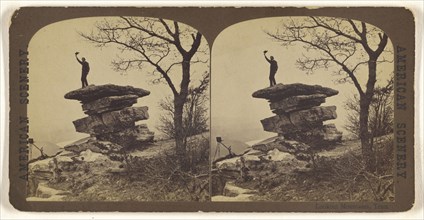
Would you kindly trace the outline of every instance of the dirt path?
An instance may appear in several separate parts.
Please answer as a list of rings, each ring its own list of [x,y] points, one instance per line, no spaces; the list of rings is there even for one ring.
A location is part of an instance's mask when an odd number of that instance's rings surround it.
[[[27,201],[64,201],[64,199],[69,193],[70,192],[55,189],[48,186],[44,183],[40,183],[37,188],[36,196],[34,197],[29,197],[28,196]]]
[[[356,152],[361,150],[360,147],[360,141],[358,140],[353,140],[349,141],[344,141],[336,146],[335,148],[327,151],[322,151],[317,153],[317,155],[325,157],[335,158],[340,157],[348,153],[349,152]]]
[[[254,190],[247,189],[236,186],[234,182],[227,182],[224,189],[224,195],[213,196],[211,199],[212,201],[217,202],[221,201],[224,202],[230,202],[249,201],[253,201],[252,198],[257,192]]]

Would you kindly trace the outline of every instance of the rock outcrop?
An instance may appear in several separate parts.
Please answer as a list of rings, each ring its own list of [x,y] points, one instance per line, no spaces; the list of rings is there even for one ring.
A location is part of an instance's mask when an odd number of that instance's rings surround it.
[[[277,136],[255,143],[242,154],[225,156],[213,162],[212,177],[212,182],[216,184],[212,189],[212,201],[249,201],[254,195],[244,192],[251,192],[246,189],[238,188],[237,192],[229,190],[234,183],[238,186],[247,186],[255,189],[272,188],[279,185],[291,175],[308,172],[312,169],[316,155],[319,151],[333,146],[341,140],[342,133],[337,130],[334,124],[323,124],[326,120],[337,119],[336,106],[321,106],[327,98],[338,94],[337,90],[316,85],[306,85],[297,83],[287,85],[279,84],[254,92],[252,97],[267,99],[270,103],[270,109],[276,115],[260,120],[265,131],[277,133]]]
[[[133,106],[138,98],[149,95],[148,91],[127,86],[107,85],[95,86],[90,86],[67,93],[64,98],[80,101],[86,117],[73,121],[76,131],[91,135],[71,143],[63,144],[56,154],[38,158],[28,163],[28,184],[27,195],[29,201],[78,201],[82,198],[89,198],[94,201],[115,201],[122,196],[115,194],[115,185],[134,181],[133,177],[142,179],[140,175],[144,173],[140,166],[158,166],[167,161],[163,159],[163,155],[171,155],[175,153],[174,140],[160,140],[153,143],[154,133],[150,131],[147,125],[135,122],[149,119],[148,107],[144,106],[140,107]],[[187,138],[189,143],[209,143],[209,137],[201,134]],[[205,152],[199,148],[192,151],[193,155],[201,154]],[[105,183],[114,187],[103,187]],[[144,201],[146,197],[136,195]],[[158,171],[163,168],[157,167]]]
[[[272,179],[272,176],[285,175],[291,175],[300,172],[306,172],[310,170],[310,161],[309,146],[295,141],[286,141],[278,137],[265,140],[265,141],[247,149],[244,153],[224,160],[214,161],[212,172],[212,201],[231,201],[235,200],[244,201],[249,201],[248,197],[238,198],[234,198],[238,195],[229,195],[226,189],[230,184],[236,184],[247,185],[254,188],[263,184],[262,179]]]
[[[122,86],[110,84],[100,85],[98,86],[92,85],[66,93],[64,98],[69,99],[78,100],[82,102],[83,104],[95,102],[101,100],[106,97],[132,95],[136,96],[135,99],[149,95],[151,93],[148,91],[140,88],[136,88],[129,86]]]
[[[341,140],[342,133],[336,129],[335,124],[328,124],[324,125],[324,121],[337,118],[336,110],[336,106],[320,106],[327,98],[338,94],[337,90],[317,85],[308,85],[298,83],[289,85],[278,84],[274,86],[259,90],[253,93],[252,97],[267,99],[270,103],[270,110],[277,115],[261,120],[261,122],[265,131],[273,132],[287,140],[305,143],[313,148],[325,148]]]
[[[73,123],[77,132],[86,133],[97,138],[100,141],[108,141],[120,145],[124,148],[143,148],[144,145],[153,141],[154,133],[149,130],[146,125],[136,125],[136,121],[145,120],[149,118],[147,106],[139,107],[130,107],[136,103],[138,98],[146,96],[151,93],[146,90],[129,86],[121,86],[108,84],[97,86],[92,85],[69,92],[64,96],[67,99],[79,100],[82,104],[82,110],[89,116],[73,121]]]
[[[291,98],[296,96],[321,94],[327,97],[333,96],[338,94],[338,91],[333,89],[324,87],[317,85],[307,85],[299,83],[285,85],[280,83],[274,86],[259,90],[253,93],[252,96],[256,98],[263,98],[271,101],[272,102],[280,101],[286,98]]]
[[[292,140],[287,140],[282,137],[277,136],[265,140],[258,143],[252,146],[252,150],[257,150],[262,152],[265,154],[269,154],[272,150],[277,150],[284,153],[293,155],[296,159],[300,160],[309,161],[310,157],[311,147],[308,145],[304,143]]]

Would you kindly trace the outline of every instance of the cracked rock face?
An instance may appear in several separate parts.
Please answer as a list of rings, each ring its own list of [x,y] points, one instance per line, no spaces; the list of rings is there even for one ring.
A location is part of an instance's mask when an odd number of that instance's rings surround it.
[[[146,96],[150,94],[150,91],[145,90],[140,88],[136,88],[129,86],[122,86],[110,84],[100,85],[98,86],[92,85],[79,89],[69,92],[63,96],[67,99],[79,100],[83,103],[87,103],[93,101],[98,100],[105,97],[116,96],[134,95],[138,97],[138,98]]]
[[[85,103],[82,106],[84,113],[90,115],[113,111],[132,106],[134,104],[137,102],[138,96],[136,95],[125,95],[121,96],[113,96],[105,97],[100,99]]]
[[[86,141],[81,143],[73,144],[68,145],[64,147],[65,150],[71,152],[80,153],[87,150],[91,150],[93,152],[97,153],[108,154],[121,151],[122,150],[122,146],[106,141],[98,141],[93,138],[91,138]]]
[[[270,103],[270,110],[277,115],[261,120],[264,130],[276,133],[288,140],[292,140],[302,142],[315,147],[325,147],[325,145],[331,145],[341,140],[342,133],[337,130],[334,124],[325,125],[324,121],[335,119],[337,118],[336,110],[336,106],[320,106],[327,98],[338,94],[337,90],[317,85],[308,85],[298,83],[285,85],[280,84],[256,91],[252,95],[253,97],[267,99]]]
[[[302,95],[285,98],[281,100],[270,103],[270,107],[273,113],[279,114],[280,113],[288,113],[294,111],[303,110],[318,106],[325,102],[326,95],[322,94],[315,94],[311,95]]]
[[[77,120],[73,122],[76,129],[76,131],[95,135],[100,134],[107,133],[118,132],[125,129],[129,127],[134,127],[136,121],[148,119],[148,107],[144,106],[145,107],[128,107],[123,109],[105,113],[93,115]]]
[[[338,94],[338,91],[330,88],[324,87],[317,85],[308,85],[299,83],[291,84],[283,84],[279,83],[277,85],[256,91],[251,95],[255,98],[261,98],[269,100],[272,102],[295,96],[304,95],[308,95],[321,94],[327,97],[333,96]]]
[[[89,116],[73,121],[73,123],[77,132],[86,133],[97,139],[96,142],[105,141],[121,146],[123,148],[137,148],[142,149],[154,140],[154,133],[149,130],[146,125],[136,125],[136,121],[147,120],[149,117],[147,106],[139,107],[131,107],[136,103],[138,98],[151,94],[146,90],[129,86],[121,86],[109,84],[96,86],[92,85],[76,90],[69,92],[64,97],[68,99],[73,99],[81,101],[83,112]],[[85,146],[74,146],[74,148],[88,148]]]
[[[126,146],[130,148],[137,148],[141,149],[142,148],[148,143],[149,143],[153,142],[154,136],[154,132],[152,132],[148,129],[146,125],[142,124],[143,125],[139,125],[125,129],[121,131],[112,133],[106,133],[97,135],[97,139],[99,140],[103,140],[113,142],[123,146]]]
[[[327,98],[338,94],[338,91],[317,85],[307,85],[298,83],[288,85],[278,84],[274,86],[259,90],[253,93],[252,97],[267,99],[270,104],[270,109],[275,115],[271,117],[260,120],[265,131],[277,133],[278,135],[255,144],[241,155],[232,155],[232,157],[221,160],[217,160],[214,164],[221,178],[230,178],[242,181],[248,181],[249,177],[261,179],[261,174],[270,175],[275,172],[289,174],[294,172],[305,171],[311,169],[310,162],[314,160],[314,153],[322,149],[329,148],[337,142],[341,140],[342,133],[337,130],[334,124],[324,124],[325,121],[337,118],[336,110],[336,106],[321,106]],[[226,192],[224,187],[223,193],[231,194],[231,192]],[[215,191],[220,192],[219,187]]]
[[[342,138],[342,132],[338,131],[335,125],[333,124],[326,124],[321,127],[315,128],[311,130],[303,132],[294,133],[288,134],[285,135],[286,138],[294,140],[301,140],[305,143],[315,147],[318,148],[324,148],[329,145],[332,145],[332,143],[340,142]]]
[[[293,112],[290,114],[284,114],[278,115],[268,118],[261,120],[264,130],[281,134],[288,134],[298,132],[307,131],[317,127],[321,127],[323,121],[329,120],[337,118],[336,111],[336,106],[328,106],[326,107],[314,107],[310,109]]]

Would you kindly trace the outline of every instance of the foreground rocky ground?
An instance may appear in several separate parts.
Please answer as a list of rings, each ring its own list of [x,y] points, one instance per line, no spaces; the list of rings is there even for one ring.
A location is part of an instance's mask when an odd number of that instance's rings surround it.
[[[174,139],[158,141],[154,140],[154,133],[149,130],[146,124],[141,124],[137,122],[149,119],[148,106],[133,107],[139,98],[149,95],[150,91],[138,88],[108,84],[106,85],[92,85],[69,92],[64,97],[68,99],[81,101],[82,109],[87,116],[73,121],[74,126],[77,132],[89,134],[89,137],[67,145],[60,151],[48,157],[44,155],[39,158],[29,162],[29,169],[28,200],[118,201],[132,200],[139,201],[198,201],[207,200],[209,196],[208,186],[209,156],[209,133],[188,137],[186,145],[188,161],[190,170],[181,170],[179,160],[175,155]]]
[[[200,161],[196,161],[196,166],[189,172],[179,172],[174,155],[174,140],[168,140],[158,141],[146,146],[141,150],[136,149],[122,153],[107,154],[105,150],[92,144],[99,142],[94,142],[89,138],[69,145],[55,156],[29,163],[30,177],[28,189],[29,194],[28,201],[178,201],[205,200],[209,198],[208,187],[209,182],[207,176],[209,168],[207,157],[209,152],[201,152],[199,147],[209,143],[208,133],[204,133],[190,138],[190,146],[199,146],[192,151],[193,158],[197,158],[201,154],[206,154],[206,158]],[[75,149],[75,145],[87,147]]]
[[[376,138],[374,147],[378,160],[379,170],[375,173],[370,173],[365,170],[362,160],[359,141],[350,141],[342,140],[342,132],[338,131],[334,124],[324,122],[337,118],[336,106],[321,106],[328,98],[339,94],[336,90],[318,85],[296,84],[279,84],[253,92],[252,97],[268,100],[270,109],[275,115],[260,121],[265,131],[276,133],[278,135],[254,144],[241,154],[230,153],[226,156],[216,159],[213,163],[212,192],[212,201],[250,201],[254,200],[277,201],[393,201],[394,197],[393,180],[393,145],[391,136]]]
[[[275,148],[265,153],[251,148],[246,150],[244,154],[228,159],[217,162],[214,167],[212,201],[342,201],[394,201],[392,145],[392,140],[390,136],[378,138],[379,170],[374,174],[366,172],[361,162],[360,142],[356,140],[344,141],[330,149],[310,154],[313,159],[305,160],[287,152],[283,152]],[[247,168],[245,173],[241,172],[243,167]]]

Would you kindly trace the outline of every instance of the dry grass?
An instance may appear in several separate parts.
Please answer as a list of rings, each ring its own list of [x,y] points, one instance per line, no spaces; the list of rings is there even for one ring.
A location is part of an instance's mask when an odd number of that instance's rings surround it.
[[[315,165],[308,171],[288,173],[282,173],[277,171],[272,171],[271,167],[266,168],[255,175],[254,181],[246,183],[238,183],[239,186],[252,189],[256,189],[260,192],[254,198],[255,200],[276,201],[382,201],[389,202],[394,201],[393,166],[393,143],[391,137],[383,137],[377,143],[376,148],[378,170],[374,173],[366,172],[358,146],[351,146],[345,145],[345,150],[336,149],[336,152],[327,152],[320,155],[316,155],[315,161]],[[357,144],[359,142],[350,141],[348,145]]]
[[[69,181],[55,185],[54,188],[61,188],[72,192],[72,194],[65,199],[71,201],[209,201],[209,140],[208,136],[200,136],[193,137],[188,144],[190,151],[190,160],[193,168],[189,171],[182,171],[179,166],[176,156],[171,152],[166,150],[162,151],[158,150],[154,156],[140,157],[129,154],[123,155],[122,166],[127,171],[119,173],[110,173],[104,172],[99,175],[93,175],[93,168],[88,164],[82,165],[78,170],[68,177]],[[168,149],[170,142],[167,140],[164,147]],[[158,141],[156,147],[161,147]]]

